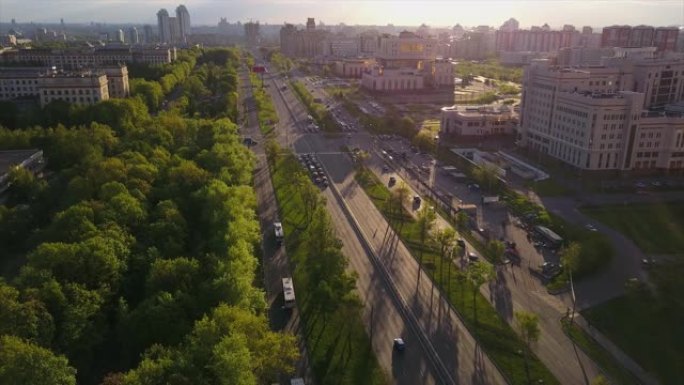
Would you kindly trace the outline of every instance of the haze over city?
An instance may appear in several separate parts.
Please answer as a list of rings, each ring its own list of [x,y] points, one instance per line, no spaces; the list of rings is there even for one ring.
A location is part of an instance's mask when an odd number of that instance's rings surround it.
[[[246,20],[252,19],[271,24],[290,22],[300,23],[304,15],[313,16],[327,24],[374,24],[417,25],[423,23],[434,26],[449,26],[458,23],[469,26],[480,25],[498,25],[509,17],[514,17],[519,20],[522,27],[547,23],[554,28],[565,24],[588,25],[596,27],[614,24],[684,25],[684,2],[677,0],[596,0],[574,1],[558,0],[534,1],[492,0],[470,1],[413,1],[352,0],[348,1],[329,0],[318,1],[296,0],[185,0],[185,6],[193,9],[193,25],[215,25],[220,17],[227,17],[229,21]],[[155,12],[160,8],[171,6],[172,2],[164,0],[141,1],[129,0],[54,0],[3,0],[0,4],[0,22],[7,22],[13,17],[19,22],[58,22],[61,17],[71,23],[99,22],[116,23],[153,23]],[[34,12],[38,8],[42,9],[40,13]]]

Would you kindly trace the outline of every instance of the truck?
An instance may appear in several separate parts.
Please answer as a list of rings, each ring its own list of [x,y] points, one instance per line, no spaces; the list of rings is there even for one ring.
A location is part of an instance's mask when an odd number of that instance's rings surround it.
[[[499,196],[483,196],[482,199],[482,203],[485,204],[490,203],[494,203],[499,201]]]

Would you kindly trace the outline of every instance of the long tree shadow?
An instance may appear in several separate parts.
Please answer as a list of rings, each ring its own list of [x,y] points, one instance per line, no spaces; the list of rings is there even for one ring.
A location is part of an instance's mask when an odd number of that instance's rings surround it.
[[[508,289],[504,269],[501,267],[497,267],[496,274],[496,278],[489,283],[490,298],[494,304],[497,311],[503,318],[509,321],[513,318],[513,304],[511,291]]]

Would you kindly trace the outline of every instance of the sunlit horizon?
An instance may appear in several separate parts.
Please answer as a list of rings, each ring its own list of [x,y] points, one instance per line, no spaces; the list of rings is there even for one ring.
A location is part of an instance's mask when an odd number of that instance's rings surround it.
[[[187,5],[193,25],[216,25],[220,17],[226,17],[229,22],[254,20],[269,24],[304,23],[309,16],[330,25],[344,23],[348,25],[386,25],[417,26],[424,23],[433,27],[448,27],[458,24],[465,26],[487,25],[497,27],[511,17],[517,18],[522,28],[548,23],[554,30],[568,23],[580,28],[585,25],[600,27],[615,24],[669,26],[684,26],[684,1],[660,0],[628,0],[542,1],[536,0],[518,1],[492,0],[470,1],[388,1],[380,0],[366,1],[254,0],[250,1],[236,0],[194,0],[186,1],[156,0],[141,2],[130,0],[27,0],[3,0],[0,4],[0,23],[8,23],[13,17],[17,22],[56,23],[62,18],[68,23],[106,22],[110,24],[123,23],[156,24],[156,11],[163,7],[172,12],[180,3]],[[40,14],[35,12],[39,6]]]

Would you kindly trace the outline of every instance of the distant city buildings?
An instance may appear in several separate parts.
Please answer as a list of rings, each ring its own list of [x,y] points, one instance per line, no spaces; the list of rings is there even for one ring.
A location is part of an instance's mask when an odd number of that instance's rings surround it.
[[[253,47],[259,44],[260,40],[259,22],[253,22],[249,22],[244,24],[244,31],[246,39],[247,46]]]
[[[629,26],[616,26],[604,27],[601,37],[601,47],[656,47],[658,51],[673,51],[677,50],[680,31],[678,27],[656,27],[641,25],[633,27]]]
[[[308,18],[305,29],[301,30],[290,24],[285,24],[280,31],[280,38],[281,52],[285,55],[292,57],[301,57],[312,58],[323,54],[323,42],[329,33],[326,30],[317,30],[314,18]]]

